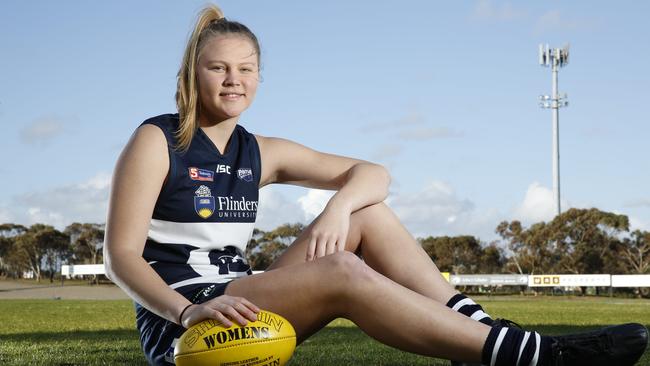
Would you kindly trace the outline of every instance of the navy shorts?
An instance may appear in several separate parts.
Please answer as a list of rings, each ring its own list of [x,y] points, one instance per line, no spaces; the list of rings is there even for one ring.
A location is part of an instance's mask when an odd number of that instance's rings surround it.
[[[175,344],[186,329],[155,314],[148,310],[138,303],[135,303],[136,319],[136,324],[140,334],[140,342],[147,361],[152,365],[174,365],[173,355]],[[209,285],[202,285],[185,290],[180,289],[180,293],[193,303],[199,304],[219,296],[223,295],[229,282]]]

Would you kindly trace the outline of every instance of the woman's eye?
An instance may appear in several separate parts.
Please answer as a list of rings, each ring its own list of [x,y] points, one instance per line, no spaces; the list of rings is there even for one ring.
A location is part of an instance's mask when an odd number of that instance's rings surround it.
[[[253,72],[253,69],[249,68],[244,68],[240,70],[243,72],[248,73]]]
[[[214,66],[210,68],[210,70],[217,71],[224,71],[225,69],[225,67],[221,66]]]

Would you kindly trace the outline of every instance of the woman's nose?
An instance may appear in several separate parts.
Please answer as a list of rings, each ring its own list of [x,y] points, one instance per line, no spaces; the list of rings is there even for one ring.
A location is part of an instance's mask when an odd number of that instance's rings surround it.
[[[234,72],[228,72],[225,79],[224,80],[224,85],[228,86],[239,85],[240,85],[240,79],[238,73]]]

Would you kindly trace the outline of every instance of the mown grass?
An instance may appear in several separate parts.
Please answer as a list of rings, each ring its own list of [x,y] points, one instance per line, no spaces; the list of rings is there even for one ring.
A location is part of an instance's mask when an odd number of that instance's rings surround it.
[[[145,365],[134,324],[133,304],[129,301],[53,300],[1,300],[0,305],[0,365]],[[478,298],[491,315],[515,320],[525,327],[539,330],[545,334],[559,334],[587,330],[603,325],[627,322],[639,322],[650,326],[650,300],[627,300],[603,298],[556,298],[551,297],[531,298],[508,297],[504,298]],[[383,345],[369,338],[353,324],[345,320],[337,320],[298,347],[290,365],[382,365],[386,366],[409,365],[448,365],[448,361],[432,359],[402,352]],[[639,365],[650,365],[650,352],[646,352]]]

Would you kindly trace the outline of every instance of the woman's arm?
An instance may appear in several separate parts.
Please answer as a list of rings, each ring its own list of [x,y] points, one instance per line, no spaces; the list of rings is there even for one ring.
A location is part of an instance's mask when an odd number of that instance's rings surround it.
[[[285,183],[314,188],[337,190],[336,194],[332,197],[316,223],[306,256],[308,260],[345,249],[344,248],[349,226],[349,218],[351,213],[364,207],[381,202],[387,197],[390,177],[386,169],[379,165],[361,160],[318,152],[296,143],[284,139],[256,136],[261,150],[262,169],[261,186],[274,183]]]
[[[165,136],[158,127],[151,125],[144,125],[137,130],[118,159],[112,181],[104,249],[104,258],[107,276],[122,288],[129,296],[149,310],[174,323],[179,323],[179,316],[185,307],[191,304],[186,298],[169,287],[142,257],[144,247],[154,206],[169,169],[169,160]],[[206,318],[215,318],[226,324],[230,323],[224,314],[241,324],[247,324],[241,314],[254,321],[255,316],[249,309],[257,309],[245,299],[223,296],[217,300],[204,304],[193,306],[183,314],[183,326],[188,326]]]
[[[178,322],[178,317],[183,308],[191,302],[170,288],[145,261],[142,257],[154,205],[168,171],[169,163],[165,136],[158,127],[151,125],[144,125],[134,133],[118,160],[114,172],[111,187],[104,248],[104,258],[107,276],[136,301],[158,315],[173,322]]]

